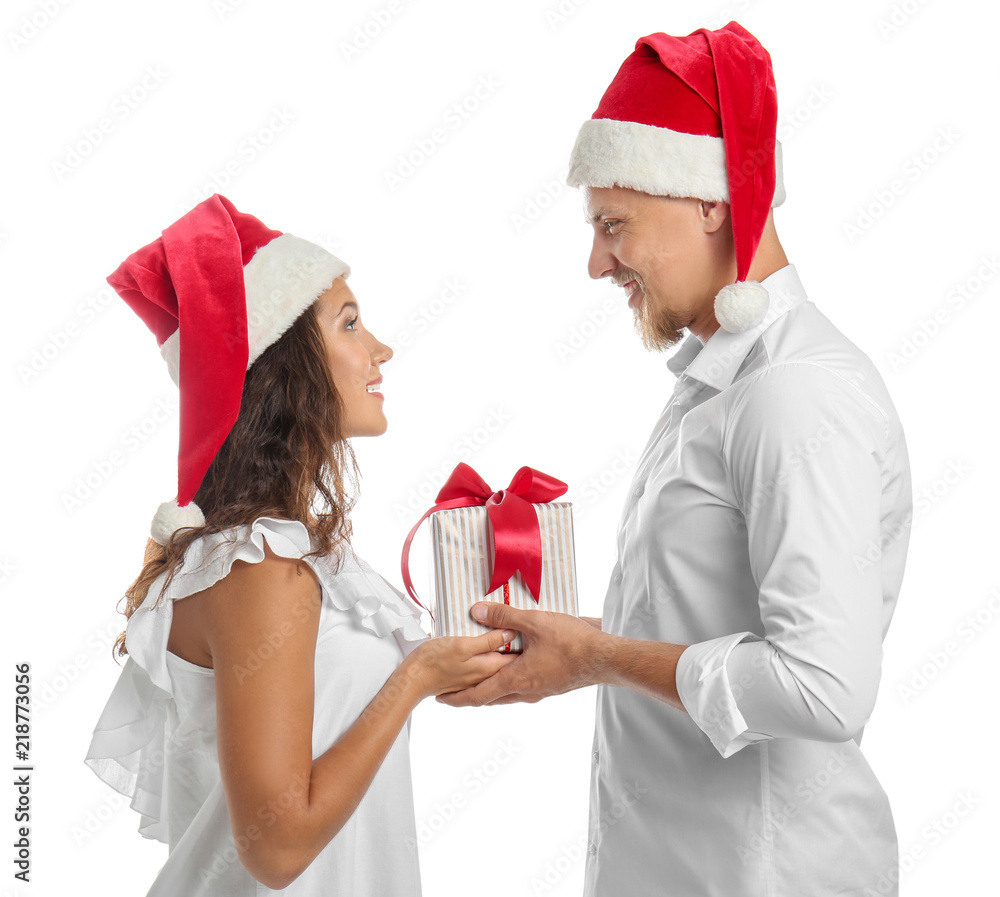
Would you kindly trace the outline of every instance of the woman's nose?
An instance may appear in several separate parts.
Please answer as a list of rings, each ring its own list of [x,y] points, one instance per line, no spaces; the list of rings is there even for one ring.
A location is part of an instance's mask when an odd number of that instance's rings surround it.
[[[370,331],[366,331],[366,337],[367,347],[374,363],[381,364],[386,362],[393,357],[393,350],[387,345],[378,340]]]

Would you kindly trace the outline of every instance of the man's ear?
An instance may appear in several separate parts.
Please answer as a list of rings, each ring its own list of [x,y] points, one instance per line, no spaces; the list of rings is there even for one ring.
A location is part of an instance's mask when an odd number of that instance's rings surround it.
[[[701,200],[698,207],[704,233],[716,233],[729,218],[729,204],[722,201],[709,201]]]

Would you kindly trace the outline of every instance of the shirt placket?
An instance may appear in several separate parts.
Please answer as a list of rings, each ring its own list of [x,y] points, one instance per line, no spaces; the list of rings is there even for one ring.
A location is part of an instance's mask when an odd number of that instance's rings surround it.
[[[613,570],[611,590],[605,603],[605,616],[608,620],[609,631],[616,631],[620,624],[624,601],[623,583],[625,579],[629,553],[627,542],[632,543],[641,536],[634,531],[638,503],[644,493],[651,471],[653,462],[669,433],[676,430],[682,417],[694,404],[705,384],[681,374],[676,383],[671,398],[658,420],[637,464],[618,530],[616,563]]]
[[[693,400],[699,395],[703,384],[681,375],[676,382],[671,398],[661,414],[637,463],[618,531],[618,555],[604,609],[605,631],[616,632],[621,625],[624,608],[623,596],[625,591],[623,587],[626,552],[626,531],[634,541],[639,535],[628,528],[635,525],[637,504],[642,496],[654,462],[665,439],[679,426],[681,418],[693,405]],[[592,812],[586,859],[588,867],[597,860],[600,839]],[[599,699],[592,760],[592,778],[599,776],[600,754],[596,733],[600,731],[603,705]],[[596,794],[596,777],[590,785]],[[593,878],[594,869],[588,868],[588,877]],[[600,814],[599,806],[596,815]]]

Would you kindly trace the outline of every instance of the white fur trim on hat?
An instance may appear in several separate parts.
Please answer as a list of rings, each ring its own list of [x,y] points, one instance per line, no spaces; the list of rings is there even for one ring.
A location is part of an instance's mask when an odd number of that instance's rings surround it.
[[[726,285],[717,293],[714,304],[715,315],[721,327],[728,332],[737,333],[752,329],[762,322],[769,308],[770,298],[768,292],[758,281],[741,281]]]
[[[350,275],[350,266],[324,248],[285,232],[261,247],[244,267],[249,352],[247,368],[290,327],[304,310],[330,287],[336,277]],[[159,349],[172,379],[179,387],[179,349],[180,333],[178,329],[166,339]]]
[[[199,527],[205,525],[205,519],[201,510],[193,501],[184,506],[179,506],[175,498],[160,505],[151,523],[151,536],[159,545],[165,545],[172,533],[183,527]]]
[[[243,269],[246,287],[249,352],[248,366],[290,326],[306,308],[329,288],[336,277],[351,273],[348,265],[322,247],[288,233],[284,233],[259,249]]]
[[[729,191],[723,138],[706,135],[695,135],[640,123],[607,119],[589,119],[582,124],[573,148],[566,182],[570,186],[611,187],[615,185],[651,194],[679,197],[695,197],[708,201],[729,201]],[[775,152],[776,184],[772,207],[780,205],[785,200],[780,141],[776,141]]]

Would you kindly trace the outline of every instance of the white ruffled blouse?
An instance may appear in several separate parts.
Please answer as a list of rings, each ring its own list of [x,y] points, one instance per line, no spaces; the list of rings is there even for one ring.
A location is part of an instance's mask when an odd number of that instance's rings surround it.
[[[183,659],[167,650],[174,601],[203,590],[227,575],[236,559],[256,563],[264,559],[263,539],[278,556],[301,557],[312,548],[307,528],[300,522],[261,516],[251,524],[204,536],[190,545],[184,562],[158,603],[166,573],[152,583],[145,600],[126,623],[128,658],[96,726],[85,762],[108,785],[131,799],[131,807],[141,815],[139,833],[169,845],[168,856],[146,897],[249,897],[273,892],[248,874],[237,855],[222,784],[217,751],[214,671]],[[348,550],[338,573],[335,558],[305,558],[318,575],[323,595],[315,657],[315,702],[312,743],[313,758],[323,754],[353,724],[406,654],[428,635],[420,626],[417,605]],[[408,744],[408,719],[351,818],[291,886],[275,893],[297,897],[331,895],[417,897],[421,894]]]

